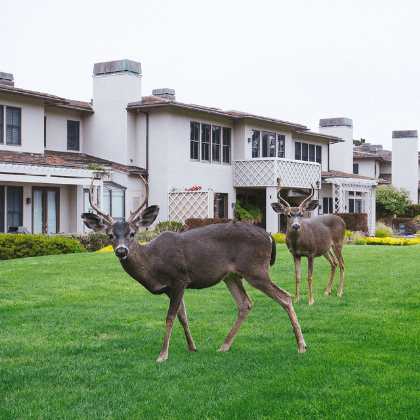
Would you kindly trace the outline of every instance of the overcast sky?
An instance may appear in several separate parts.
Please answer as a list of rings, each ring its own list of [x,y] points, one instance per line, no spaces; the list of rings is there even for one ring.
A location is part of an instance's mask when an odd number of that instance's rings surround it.
[[[74,100],[89,101],[92,96],[92,70],[95,62],[129,59],[142,63],[142,95],[150,95],[153,88],[175,88],[177,101],[220,108],[224,110],[239,110],[305,125],[317,133],[320,118],[346,117],[353,119],[354,137],[390,149],[393,130],[420,130],[420,35],[419,31],[420,1],[416,0],[300,0],[277,1],[219,0],[207,1],[169,0],[66,0],[0,0],[0,71],[13,73],[16,87],[52,94]]]

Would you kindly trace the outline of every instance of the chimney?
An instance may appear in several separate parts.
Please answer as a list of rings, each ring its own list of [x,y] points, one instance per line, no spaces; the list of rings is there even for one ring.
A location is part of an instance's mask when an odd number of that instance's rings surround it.
[[[319,125],[319,132],[322,134],[333,136],[340,138],[345,141],[334,144],[330,144],[329,151],[329,169],[352,174],[353,172],[353,123],[352,119],[341,117],[343,118],[337,118],[321,119]]]
[[[161,89],[155,89],[152,91],[152,95],[158,97],[158,98],[167,99],[174,101],[175,101],[175,90],[167,88],[163,88]]]
[[[5,85],[14,87],[14,79],[13,74],[8,73],[0,72],[0,85]]]
[[[414,204],[418,204],[418,177],[419,165],[418,142],[418,135],[417,130],[407,130],[403,131],[392,131],[392,184],[397,188],[403,188],[409,191],[410,198]]]

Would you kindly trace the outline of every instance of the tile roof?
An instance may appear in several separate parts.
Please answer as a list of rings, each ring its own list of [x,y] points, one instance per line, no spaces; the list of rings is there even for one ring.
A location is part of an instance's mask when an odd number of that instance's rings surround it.
[[[21,165],[56,167],[79,169],[91,163],[99,164],[107,169],[119,170],[131,174],[137,174],[139,173],[147,175],[145,169],[139,167],[123,165],[110,161],[81,153],[46,151],[42,154],[8,151],[0,150],[0,163],[9,163]]]
[[[349,178],[354,179],[371,180],[376,181],[379,183],[388,183],[388,181],[384,179],[369,177],[356,174],[342,172],[338,171],[331,170],[326,172],[323,171],[321,174],[322,179],[335,178]]]
[[[360,147],[354,147],[353,150],[353,157],[356,159],[370,159],[379,160],[385,162],[391,162],[392,160],[392,152],[388,150],[378,149],[377,148],[376,152],[365,151]]]

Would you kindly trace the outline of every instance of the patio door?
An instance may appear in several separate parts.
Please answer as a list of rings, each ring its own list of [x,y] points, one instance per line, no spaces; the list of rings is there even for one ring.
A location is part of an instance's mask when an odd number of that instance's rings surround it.
[[[58,232],[59,188],[35,187],[33,189],[33,234],[53,234]]]

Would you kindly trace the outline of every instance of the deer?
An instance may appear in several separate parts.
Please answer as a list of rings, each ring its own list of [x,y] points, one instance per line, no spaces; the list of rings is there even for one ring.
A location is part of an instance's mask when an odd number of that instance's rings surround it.
[[[276,245],[273,237],[262,228],[244,223],[229,223],[215,224],[182,232],[165,231],[147,244],[140,245],[135,237],[139,229],[151,226],[158,215],[159,206],[153,205],[140,212],[148,200],[149,192],[148,182],[140,175],[146,187],[146,197],[137,209],[130,213],[127,221],[115,221],[96,206],[92,200],[93,178],[89,190],[89,199],[91,207],[96,213],[81,213],[85,226],[97,232],[105,232],[122,267],[129,275],[154,295],[166,294],[169,299],[169,307],[166,318],[166,328],[163,344],[157,362],[162,362],[168,359],[168,349],[172,327],[177,316],[183,328],[188,346],[188,352],[193,353],[197,350],[189,329],[183,296],[186,289],[202,289],[214,286],[223,280],[238,306],[238,316],[230,332],[218,351],[228,351],[241,325],[254,305],[244,288],[243,278],[251,285],[276,301],[285,309],[290,319],[298,345],[298,353],[304,353],[307,349],[296,314],[293,307],[290,293],[277,286],[269,277],[269,266],[274,264],[276,255]]]
[[[281,180],[278,179],[277,196],[281,203],[270,203],[275,212],[287,215],[286,244],[294,259],[295,267],[296,287],[295,302],[299,302],[299,289],[301,265],[301,257],[307,257],[308,265],[309,305],[313,305],[314,301],[312,291],[312,277],[315,257],[323,256],[331,263],[331,272],[329,282],[324,295],[329,297],[337,265],[340,269],[340,281],[339,290],[337,296],[341,297],[343,293],[344,269],[345,264],[342,255],[342,250],[345,234],[345,222],[339,216],[332,214],[321,215],[311,218],[303,218],[304,214],[310,211],[315,210],[318,205],[318,200],[310,200],[314,194],[314,186],[311,184],[311,192],[298,207],[291,207],[289,203],[280,196],[281,187],[280,184]],[[330,249],[334,250],[335,258]]]

